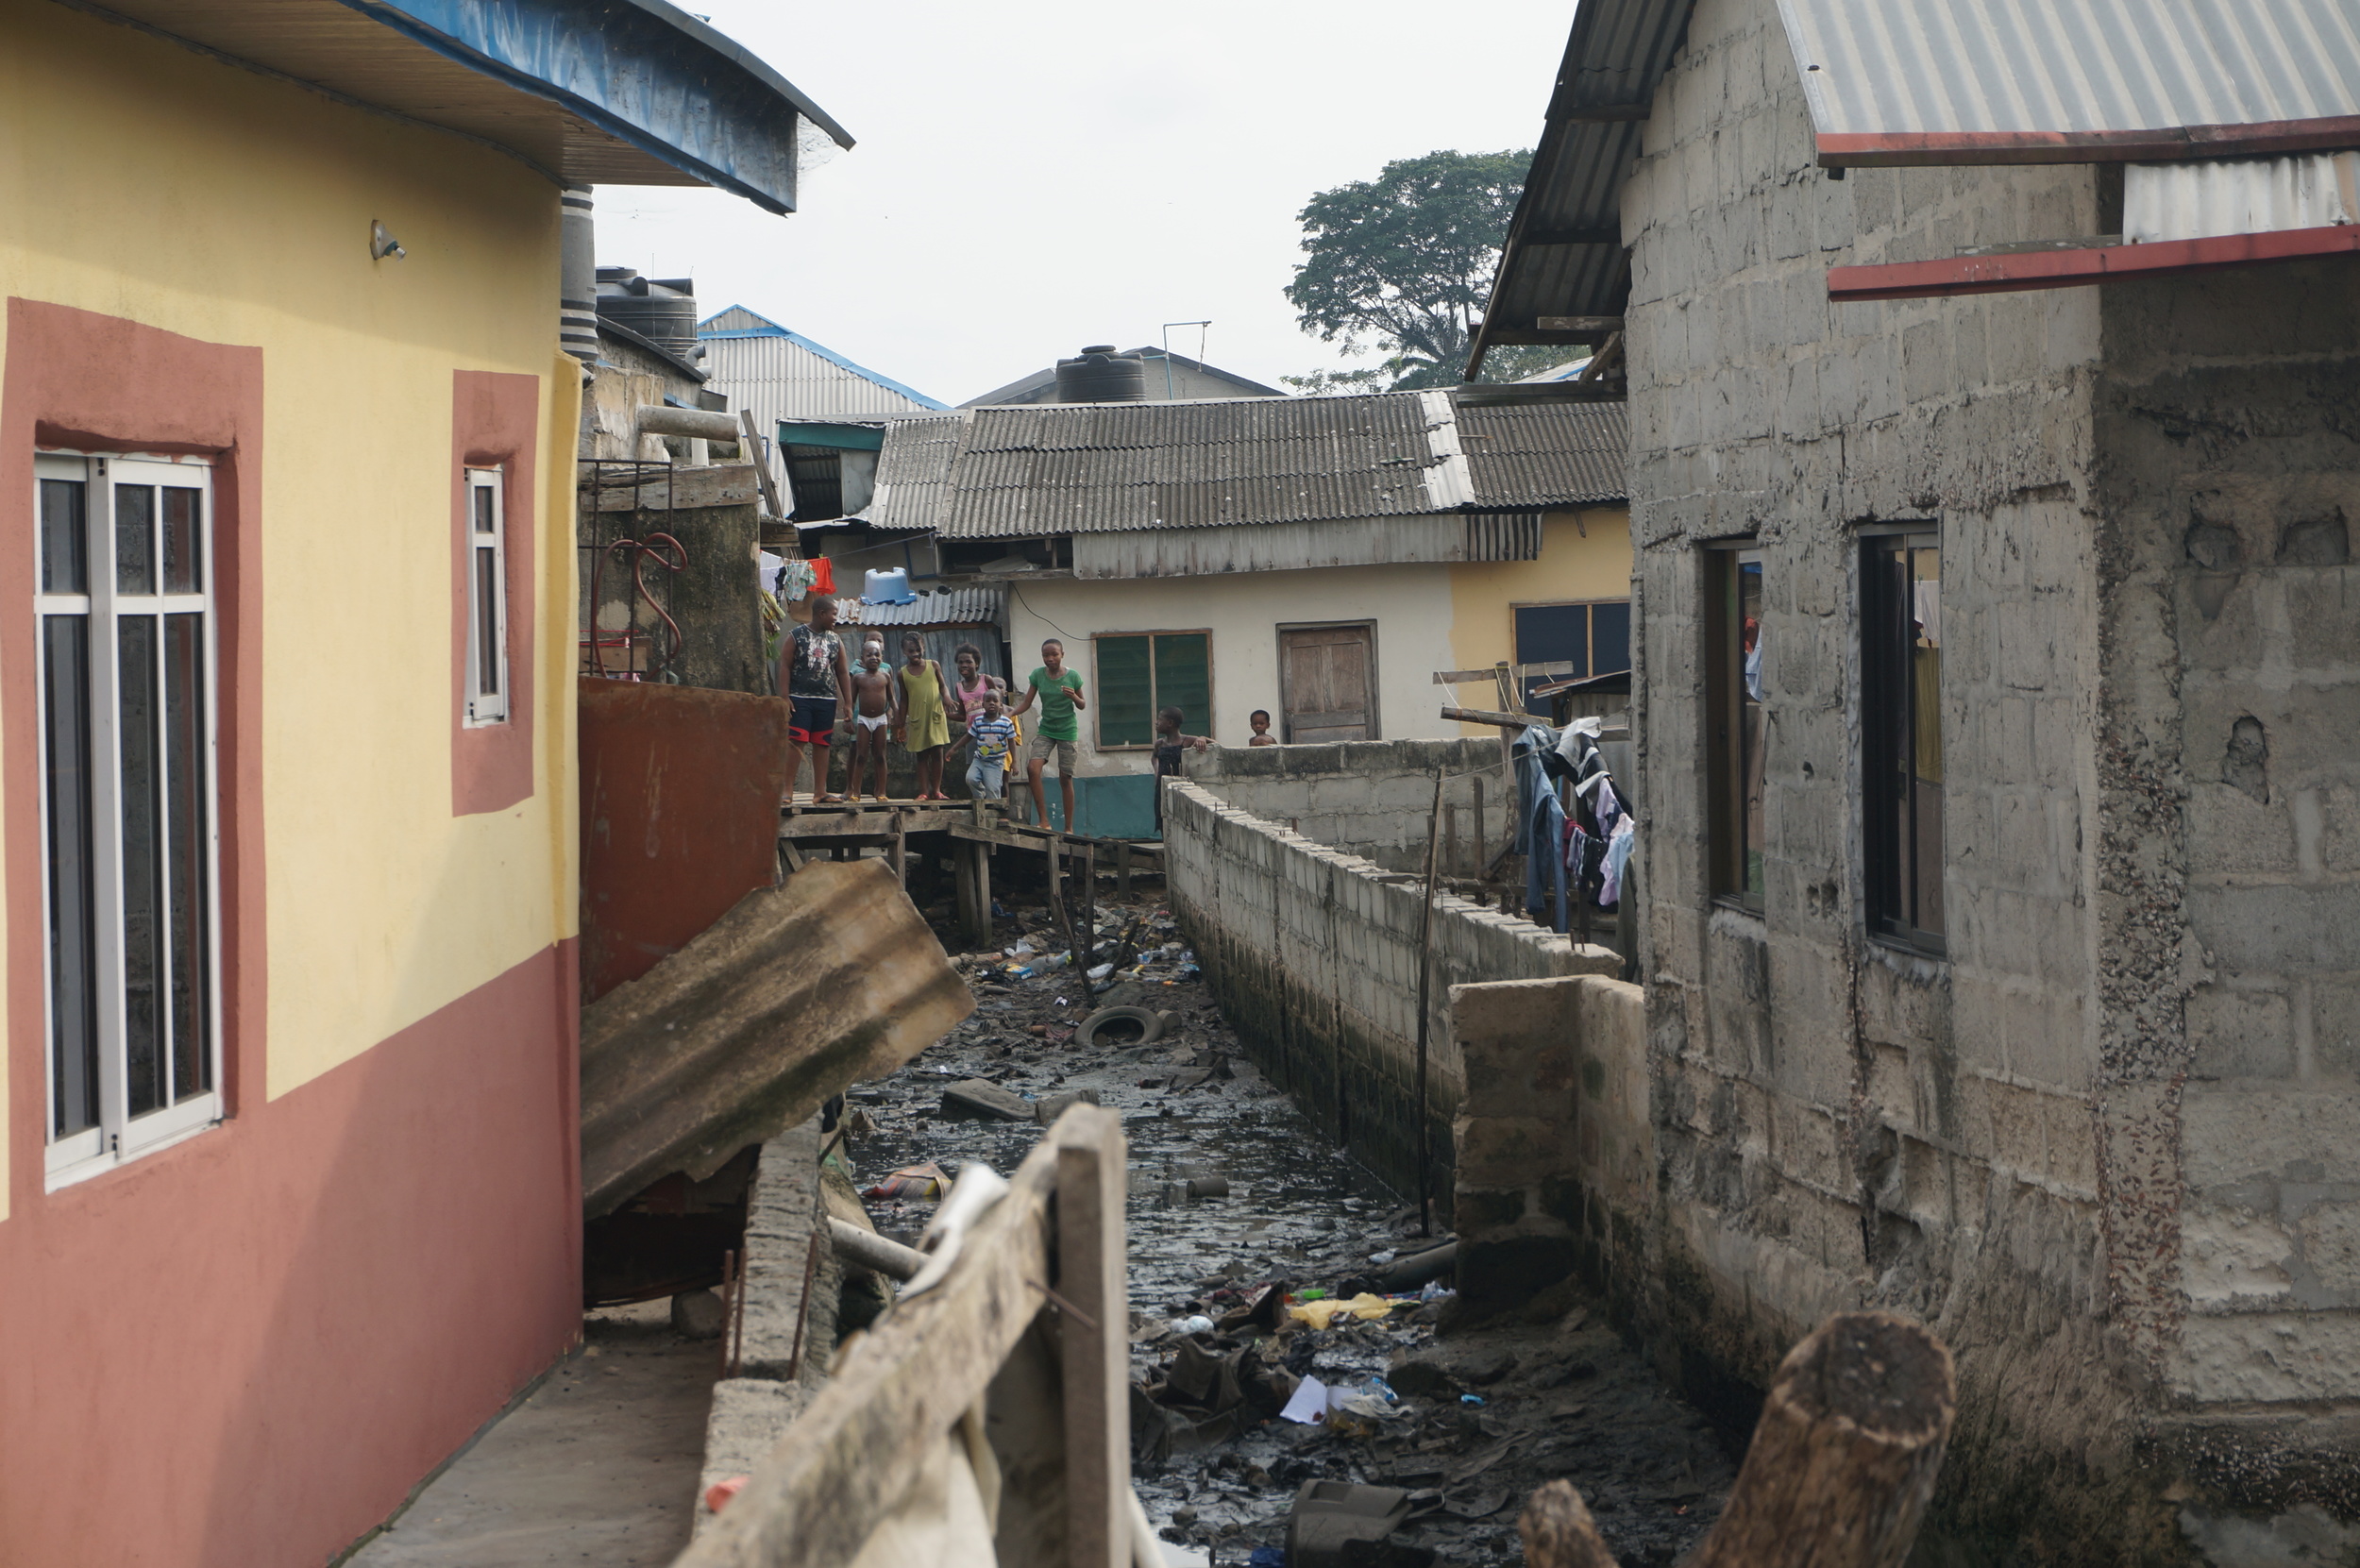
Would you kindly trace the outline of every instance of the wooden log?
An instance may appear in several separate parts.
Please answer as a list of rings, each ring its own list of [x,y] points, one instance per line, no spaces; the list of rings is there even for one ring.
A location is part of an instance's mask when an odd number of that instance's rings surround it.
[[[1774,1381],[1727,1507],[1690,1568],[1899,1568],[1909,1555],[1935,1482],[1955,1414],[1955,1374],[1948,1349],[1920,1324],[1896,1315],[1871,1312],[1835,1315],[1788,1354]]]
[[[1068,1562],[1074,1568],[1128,1568],[1131,1562],[1128,1307],[1124,1234],[1126,1158],[1119,1114],[1083,1104],[1064,1114],[1051,1133],[1057,1157],[1056,1205],[1057,1290],[1064,1302],[1059,1322],[1065,1425]]]
[[[1948,1349],[1922,1325],[1890,1313],[1836,1314],[1792,1351],[1779,1367],[1727,1506],[1686,1568],[1900,1568],[1910,1555],[1937,1476],[1955,1414],[1955,1374]],[[1529,1568],[1614,1568],[1575,1489],[1560,1479],[1536,1491],[1520,1521]]]
[[[1546,724],[1549,720],[1543,716],[1449,706],[1441,709],[1441,718],[1518,730],[1536,724]]]
[[[1593,1520],[1576,1489],[1561,1478],[1545,1484],[1533,1494],[1518,1522],[1528,1568],[1617,1568],[1616,1560],[1598,1534]]]

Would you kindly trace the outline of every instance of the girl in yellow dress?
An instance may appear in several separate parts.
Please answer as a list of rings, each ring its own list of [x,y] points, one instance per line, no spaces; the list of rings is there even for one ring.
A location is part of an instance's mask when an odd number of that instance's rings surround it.
[[[951,737],[947,714],[951,700],[939,664],[925,657],[923,639],[918,632],[908,632],[902,641],[906,662],[896,671],[902,686],[904,733],[899,737],[914,757],[917,801],[944,801],[950,798],[942,789],[943,758]]]

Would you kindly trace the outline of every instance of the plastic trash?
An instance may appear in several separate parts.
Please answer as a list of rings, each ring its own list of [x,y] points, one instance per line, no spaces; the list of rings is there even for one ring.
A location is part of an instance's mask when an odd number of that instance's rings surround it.
[[[1460,1395],[1460,1403],[1465,1406],[1479,1408],[1485,1406],[1487,1402],[1482,1396],[1472,1393],[1465,1393]]]
[[[1020,938],[1014,945],[1003,949],[1003,956],[1017,958],[1031,954],[1037,951],[1028,940]]]
[[[1454,1297],[1456,1293],[1455,1290],[1442,1286],[1438,1279],[1427,1281],[1419,1292],[1418,1297],[1422,1302],[1431,1302]]]
[[[930,1162],[897,1170],[865,1193],[869,1198],[937,1200],[951,1184],[951,1177],[938,1165]]]
[[[1093,982],[1105,980],[1113,971],[1114,966],[1110,963],[1104,963],[1086,970],[1087,979]]]
[[[1388,1404],[1397,1403],[1399,1397],[1393,1389],[1381,1377],[1372,1374],[1361,1385],[1362,1391],[1381,1398]]]
[[[862,602],[871,604],[904,604],[914,602],[918,597],[910,584],[908,571],[904,568],[868,569],[865,574]]]
[[[1194,1314],[1175,1321],[1172,1325],[1175,1332],[1190,1335],[1211,1332],[1215,1325],[1210,1318],[1202,1314]]]
[[[1346,1314],[1363,1321],[1374,1321],[1384,1318],[1391,1311],[1392,1304],[1378,1296],[1364,1292],[1347,1301],[1325,1299],[1303,1303],[1287,1308],[1290,1317],[1319,1330],[1326,1330],[1338,1316]]]
[[[704,1492],[703,1499],[709,1511],[717,1514],[747,1484],[750,1478],[742,1474],[716,1480]]]
[[[1374,1265],[1382,1266],[1393,1262],[1398,1253],[1394,1250],[1389,1249],[1369,1256],[1368,1261]]]
[[[1282,1419],[1300,1425],[1323,1424],[1327,1417],[1331,1391],[1316,1377],[1307,1374],[1303,1377],[1281,1413]]]
[[[1072,955],[1070,952],[1051,954],[1038,961],[1034,967],[1037,972],[1044,971],[1064,967],[1072,962]]]

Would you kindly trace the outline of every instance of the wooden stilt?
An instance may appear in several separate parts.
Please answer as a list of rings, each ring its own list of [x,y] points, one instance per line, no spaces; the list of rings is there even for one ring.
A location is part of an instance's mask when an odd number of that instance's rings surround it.
[[[1128,841],[1118,844],[1116,851],[1116,873],[1119,897],[1127,901],[1131,892],[1132,849]]]
[[[1112,1112],[1070,1113],[1052,1131],[1057,1144],[1055,1217],[1065,1433],[1068,1562],[1074,1568],[1128,1568],[1131,1563],[1128,1327],[1124,1230],[1126,1156],[1120,1121]]]

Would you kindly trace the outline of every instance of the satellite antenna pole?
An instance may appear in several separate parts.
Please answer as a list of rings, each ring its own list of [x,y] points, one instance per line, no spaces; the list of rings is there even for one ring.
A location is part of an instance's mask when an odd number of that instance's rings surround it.
[[[1167,382],[1167,399],[1172,400],[1176,397],[1172,371],[1169,331],[1172,326],[1196,325],[1203,329],[1201,333],[1199,362],[1203,363],[1205,346],[1208,339],[1210,322],[1208,318],[1201,321],[1169,322],[1162,325],[1162,339]]]

